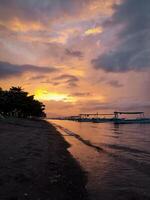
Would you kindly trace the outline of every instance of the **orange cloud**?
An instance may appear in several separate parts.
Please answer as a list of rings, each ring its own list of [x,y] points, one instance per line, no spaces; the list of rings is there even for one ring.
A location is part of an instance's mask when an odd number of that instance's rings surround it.
[[[0,20],[0,25],[2,25],[11,30],[17,32],[27,32],[33,30],[31,31],[35,31],[42,30],[44,28],[42,24],[38,22],[34,22],[28,21],[29,22],[22,21],[18,18],[15,18],[6,23],[5,21],[5,23],[1,21]]]

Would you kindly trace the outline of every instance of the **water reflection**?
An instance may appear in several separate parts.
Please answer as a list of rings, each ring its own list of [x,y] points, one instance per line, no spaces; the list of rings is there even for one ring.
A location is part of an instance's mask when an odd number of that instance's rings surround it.
[[[150,199],[150,134],[149,136],[150,125],[146,124],[142,125],[141,124],[135,125],[115,125],[111,123],[98,124],[88,123],[81,123],[69,121],[52,121],[57,125],[67,141],[72,145],[70,151],[75,158],[79,161],[82,166],[88,173],[88,183],[87,187],[92,199],[96,200],[99,199],[104,199],[108,200],[115,199]],[[68,137],[69,134],[72,137]]]

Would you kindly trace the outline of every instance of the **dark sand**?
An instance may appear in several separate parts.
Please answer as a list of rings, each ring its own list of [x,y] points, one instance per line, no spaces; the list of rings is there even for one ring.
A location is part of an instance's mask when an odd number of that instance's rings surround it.
[[[56,130],[52,125],[45,121],[17,120],[7,120],[9,121],[0,120],[0,200],[74,200],[87,199],[86,190],[85,191],[86,178],[85,174],[78,164],[71,155],[68,151],[69,144],[65,142],[63,138]]]

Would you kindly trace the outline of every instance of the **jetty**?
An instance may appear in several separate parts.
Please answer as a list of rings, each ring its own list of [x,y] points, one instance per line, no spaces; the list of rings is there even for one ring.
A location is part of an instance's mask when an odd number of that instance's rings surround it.
[[[144,112],[126,112],[116,111],[113,113],[82,113],[78,115],[74,116],[72,116],[64,118],[64,119],[76,121],[81,122],[88,122],[99,123],[112,122],[116,124],[126,124],[145,123],[150,123],[150,118],[146,118],[144,114]],[[127,114],[128,115],[132,116],[135,115],[138,117],[132,118],[126,118]],[[125,117],[123,116],[124,114],[125,116]]]

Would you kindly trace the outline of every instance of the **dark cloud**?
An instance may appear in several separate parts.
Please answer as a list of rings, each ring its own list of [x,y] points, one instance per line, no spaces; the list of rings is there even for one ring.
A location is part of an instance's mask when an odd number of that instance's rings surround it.
[[[78,58],[82,58],[83,57],[83,53],[80,51],[75,51],[67,49],[66,49],[65,53],[66,51],[66,55]]]
[[[28,72],[45,73],[45,74],[50,73],[57,71],[58,70],[52,67],[48,67],[40,66],[42,67],[31,65],[19,65],[13,64],[6,62],[0,61],[0,77],[1,79],[15,76],[24,74],[24,73]]]
[[[41,56],[43,60],[48,60],[51,62],[49,63],[54,63],[54,65],[73,65],[77,59],[82,59],[83,53],[81,51],[77,51],[75,47],[75,49],[73,48],[67,48],[67,44],[63,44],[58,42],[34,42],[36,43],[32,43],[35,47],[35,49],[39,50],[40,54],[40,58]],[[33,51],[34,53],[34,50]]]
[[[150,32],[149,34],[150,28],[150,0],[123,0],[121,4],[114,6],[115,12],[110,21],[107,21],[104,26],[108,32],[110,29],[114,29],[118,27],[121,27],[117,34],[117,41],[115,46],[112,46],[111,50],[102,54],[95,59],[92,60],[92,63],[95,69],[102,69],[106,71],[113,72],[125,72],[131,70],[138,71],[143,70],[150,67]]]
[[[78,80],[78,78],[76,76],[67,74],[62,74],[62,75],[55,77],[54,80],[62,80],[67,79]]]
[[[107,84],[111,85],[110,86],[118,88],[123,86],[124,85],[119,82],[120,81],[114,80],[109,80],[111,81],[107,81]]]
[[[46,79],[42,81],[39,83],[49,84],[55,86],[61,85],[63,83],[58,81],[53,81],[50,79]]]
[[[55,18],[60,19],[64,16],[70,15],[74,15],[78,14],[79,10],[82,9],[89,0],[80,0],[78,1],[70,0],[24,0],[1,0],[0,3],[0,18],[6,21],[7,20],[15,18],[18,18],[22,20],[29,21],[35,21],[42,22],[46,23]]]
[[[58,76],[53,79],[55,81],[62,81],[68,84],[68,86],[72,87],[76,87],[77,86],[77,82],[79,81],[78,77],[77,77],[73,75],[65,74],[61,74],[63,75]]]
[[[113,87],[118,88],[123,86],[124,85],[117,80],[110,80],[106,77],[101,77],[98,81],[98,83],[106,84]]]
[[[30,80],[35,80],[44,79],[48,77],[44,75],[36,75],[38,76],[34,76],[29,79]]]

